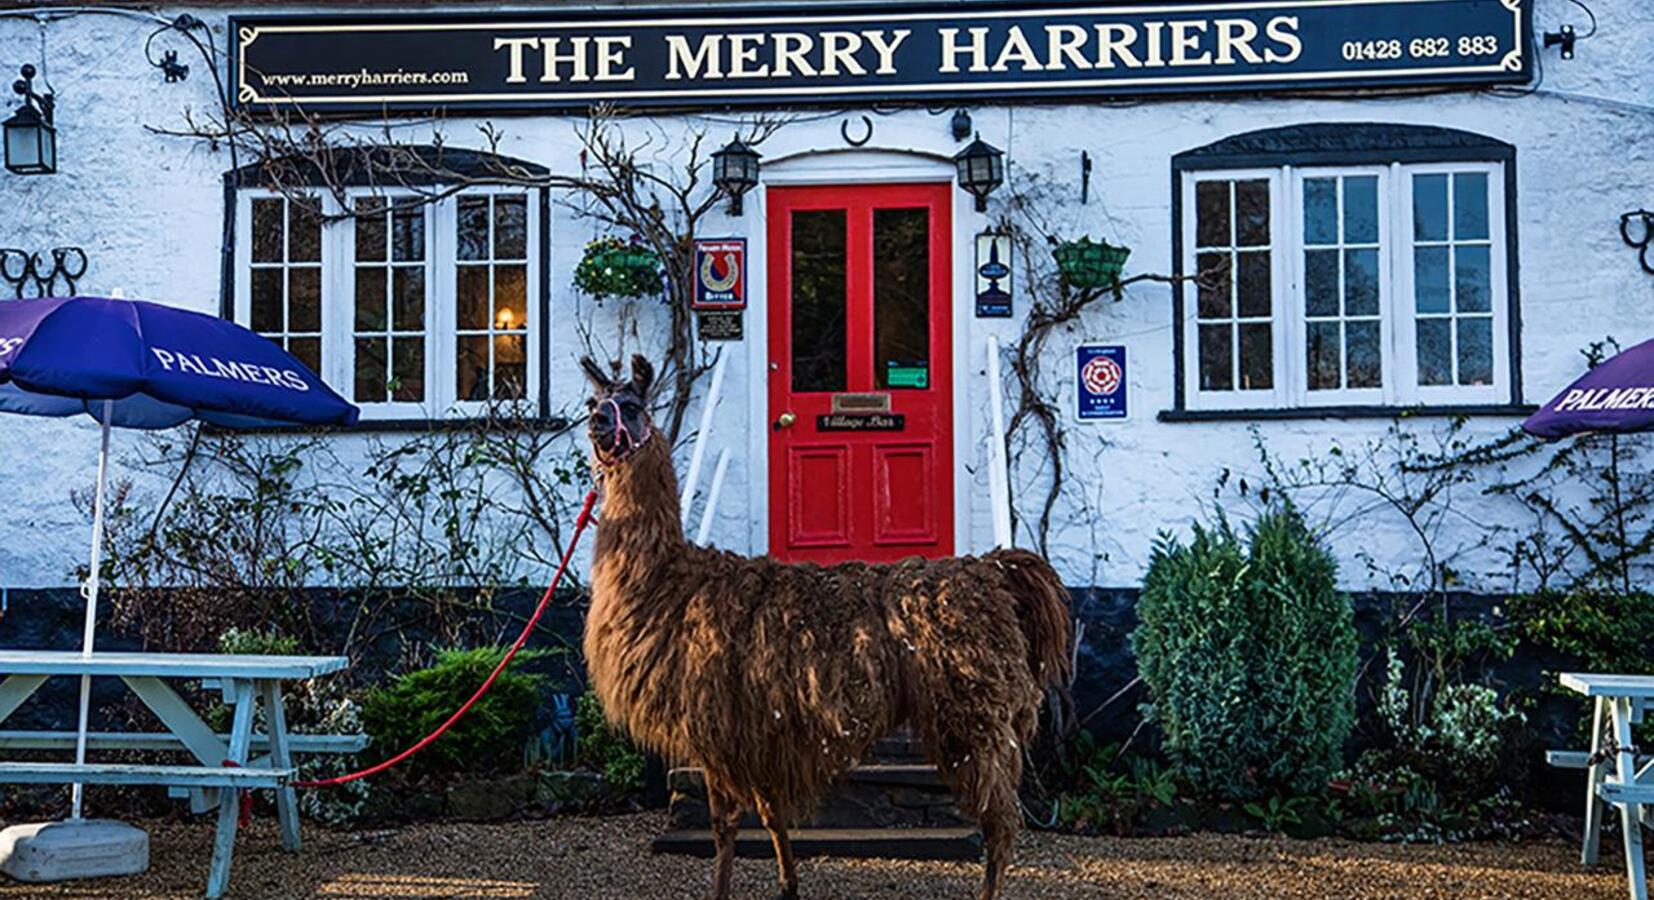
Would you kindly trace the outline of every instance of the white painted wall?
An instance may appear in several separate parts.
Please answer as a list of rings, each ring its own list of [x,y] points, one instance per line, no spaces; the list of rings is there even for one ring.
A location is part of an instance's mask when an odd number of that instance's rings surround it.
[[[1122,105],[971,107],[982,138],[1007,149],[1014,177],[1036,176],[1069,187],[1071,228],[1132,246],[1129,272],[1171,271],[1170,159],[1175,153],[1258,128],[1317,121],[1391,122],[1446,126],[1496,137],[1517,147],[1523,381],[1528,402],[1540,402],[1579,373],[1579,348],[1608,334],[1630,343],[1654,332],[1654,278],[1642,273],[1616,231],[1620,212],[1654,204],[1654,81],[1645,77],[1654,24],[1644,0],[1589,0],[1601,27],[1571,62],[1543,52],[1544,81],[1530,97],[1501,97],[1475,92],[1386,97],[1171,100]],[[0,177],[0,247],[85,246],[93,262],[81,291],[158,299],[209,312],[218,310],[224,173],[233,163],[225,149],[156,133],[213,113],[211,81],[201,60],[175,41],[194,71],[186,83],[167,86],[142,56],[151,27],[129,18],[80,15],[46,27],[50,79],[59,96],[62,170],[50,178]],[[1069,425],[1071,479],[1090,507],[1064,503],[1053,536],[1053,559],[1074,584],[1135,585],[1158,530],[1180,530],[1200,516],[1218,471],[1253,469],[1249,423],[1165,424],[1154,414],[1173,405],[1172,311],[1167,287],[1136,286],[1120,304],[1103,304],[1053,343],[1046,384],[1065,387],[1075,343],[1120,342],[1129,348],[1132,417],[1124,423]],[[85,551],[85,522],[68,498],[89,484],[96,447],[91,423],[0,418],[0,586],[62,586]],[[708,222],[706,235],[746,234],[752,247],[745,345],[722,345],[733,353],[701,488],[705,492],[718,451],[729,447],[732,459],[713,538],[720,546],[761,553],[767,537],[764,383],[764,202],[755,194],[742,220]],[[806,112],[763,147],[772,183],[833,177],[946,176],[941,160],[958,151],[943,116],[918,110],[873,114],[874,134],[861,155],[848,153],[839,128],[846,117],[859,135],[860,109],[844,113]],[[970,319],[971,236],[987,222],[956,192],[955,371],[959,414],[957,526],[962,551],[990,546],[983,339],[993,332],[1008,346],[1020,332],[1020,322]],[[552,407],[573,409],[584,394],[570,322],[590,316],[597,334],[617,346],[614,312],[573,294],[570,274],[592,229],[576,215],[577,197],[553,204]],[[491,119],[505,134],[502,151],[564,172],[578,166],[577,121],[552,116]],[[1257,424],[1270,445],[1289,460],[1377,436],[1387,421],[1305,420]],[[1350,585],[1368,583],[1353,555],[1358,549],[1400,566],[1418,554],[1397,523],[1377,518],[1336,539]],[[627,126],[637,140],[651,134],[667,155],[695,128],[720,145],[737,126],[730,115],[639,118]],[[39,58],[37,23],[0,14],[0,73]],[[1577,8],[1563,0],[1538,0],[1538,30],[1581,20]],[[439,128],[449,145],[479,147],[478,120],[452,120]],[[1032,514],[1042,475],[1031,466],[1012,475],[1025,514]],[[1090,204],[1078,206],[1081,151],[1095,159]],[[212,24],[218,46],[226,46],[224,7],[190,10]],[[430,140],[429,123],[402,123],[395,130],[402,141]],[[663,344],[648,328],[660,311],[647,309],[639,327],[645,352]],[[1493,417],[1473,424],[1478,434],[1499,435],[1517,420]],[[117,455],[138,439],[120,435]],[[341,437],[346,460],[356,437]],[[137,490],[163,488],[140,478]]]

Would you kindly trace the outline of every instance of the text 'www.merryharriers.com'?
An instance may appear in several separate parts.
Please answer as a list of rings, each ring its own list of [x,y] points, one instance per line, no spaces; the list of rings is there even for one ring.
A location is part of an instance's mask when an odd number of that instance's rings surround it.
[[[352,90],[367,88],[393,86],[458,85],[469,84],[470,73],[463,71],[427,72],[411,72],[401,69],[393,71],[371,71],[365,68],[358,72],[328,73],[264,74],[263,79],[267,87],[315,88],[320,87],[340,87]]]

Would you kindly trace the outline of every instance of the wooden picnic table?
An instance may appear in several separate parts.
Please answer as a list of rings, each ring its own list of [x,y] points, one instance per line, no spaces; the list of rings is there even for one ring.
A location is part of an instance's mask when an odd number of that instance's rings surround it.
[[[1641,829],[1654,821],[1654,762],[1637,750],[1631,728],[1643,720],[1646,707],[1654,697],[1654,676],[1575,673],[1563,673],[1558,677],[1562,685],[1593,700],[1591,749],[1582,761],[1587,771],[1586,817],[1581,862],[1591,866],[1597,862],[1603,818],[1610,804],[1620,811],[1630,896],[1634,900],[1648,900],[1648,891]],[[1551,754],[1552,764],[1571,765],[1578,754]]]
[[[283,847],[295,853],[301,845],[295,792],[293,752],[355,752],[366,744],[360,735],[321,736],[289,735],[281,688],[284,682],[311,679],[346,669],[347,658],[330,657],[101,652],[0,650],[0,726],[49,678],[61,676],[115,677],[123,681],[168,730],[163,734],[89,733],[87,750],[141,749],[185,751],[196,759],[191,765],[0,761],[0,783],[155,784],[189,796],[197,812],[217,808],[218,818],[205,896],[219,898],[227,890],[239,817],[239,790],[274,788]],[[195,679],[219,690],[234,713],[228,734],[216,733],[166,681]],[[77,736],[74,731],[0,731],[0,750],[73,750]],[[254,734],[255,710],[262,703],[266,731]]]

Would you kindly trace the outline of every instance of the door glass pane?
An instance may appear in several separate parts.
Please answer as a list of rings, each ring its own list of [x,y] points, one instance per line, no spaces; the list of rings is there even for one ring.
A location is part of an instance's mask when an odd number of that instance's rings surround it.
[[[1264,246],[1270,244],[1269,225],[1269,182],[1264,180],[1235,182],[1236,220],[1236,246]]]
[[[930,385],[930,293],[929,270],[930,217],[928,208],[909,209],[880,209],[873,212],[875,382],[878,389],[927,389]]]
[[[1377,316],[1379,312],[1379,262],[1377,249],[1345,250],[1345,316]]]
[[[1417,335],[1418,378],[1421,385],[1442,385],[1451,384],[1453,379],[1451,320],[1446,318],[1421,319],[1416,323]]]
[[[1492,358],[1492,320],[1489,316],[1458,319],[1458,342],[1459,384],[1470,386],[1488,385],[1492,382],[1493,363]]]
[[[1303,181],[1304,225],[1304,243],[1309,244],[1334,244],[1338,243],[1337,222],[1337,180],[1333,178],[1310,178]]]
[[[285,258],[284,200],[276,199],[254,199],[252,203],[252,261],[257,262],[282,262]]]
[[[1456,310],[1461,313],[1470,312],[1487,312],[1491,310],[1491,291],[1490,248],[1484,245],[1478,246],[1456,246],[1454,255],[1455,261],[1455,278]]]
[[[1306,314],[1313,317],[1325,317],[1339,315],[1339,273],[1338,250],[1314,250],[1305,252],[1305,280]]]
[[[1487,177],[1485,173],[1458,173],[1453,176],[1454,198],[1454,240],[1486,239],[1489,234]]]
[[[1203,319],[1219,319],[1231,317],[1232,311],[1232,288],[1230,268],[1231,254],[1225,253],[1202,253],[1196,259],[1201,279],[1198,283],[1198,316]]]
[[[1266,390],[1272,388],[1273,356],[1271,325],[1243,323],[1239,326],[1241,390]]]
[[[1340,361],[1341,357],[1340,326],[1337,322],[1312,322],[1307,325],[1306,340],[1308,386],[1310,390],[1334,390],[1341,387]]]
[[[1344,243],[1378,243],[1378,223],[1377,176],[1352,176],[1344,179]]]
[[[1206,181],[1196,184],[1197,225],[1197,247],[1226,247],[1231,245],[1230,206],[1230,181]]]
[[[847,223],[845,210],[815,210],[793,212],[791,227],[792,323],[791,333],[793,390],[801,392],[826,392],[845,391],[847,383],[847,342],[846,338],[847,294]]]
[[[1270,253],[1266,252],[1243,252],[1238,254],[1238,314],[1242,317],[1267,317],[1271,314],[1272,287]]]
[[[1199,329],[1199,361],[1201,386],[1202,390],[1230,390],[1234,389],[1232,327],[1228,324],[1202,325]]]
[[[1381,327],[1377,320],[1351,322],[1346,326],[1347,374],[1347,387],[1352,388],[1373,388],[1382,387],[1382,366]]]
[[[1449,272],[1449,251],[1447,247],[1419,247],[1414,250],[1414,272],[1416,299],[1416,311],[1420,313],[1446,313],[1450,311]]]
[[[1414,175],[1413,188],[1414,235],[1418,241],[1445,241],[1448,237],[1447,175],[1443,174]]]

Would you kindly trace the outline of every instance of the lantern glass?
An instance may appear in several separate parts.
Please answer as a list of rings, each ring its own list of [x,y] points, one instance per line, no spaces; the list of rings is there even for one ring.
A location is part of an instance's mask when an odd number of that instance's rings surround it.
[[[977,198],[976,209],[985,212],[987,196],[1000,186],[1004,179],[1004,169],[1003,152],[977,138],[955,157],[958,179],[961,187]]]
[[[735,215],[741,214],[743,195],[757,185],[760,171],[760,155],[737,137],[712,155],[713,181],[716,187],[728,195],[731,201],[730,212]]]
[[[6,169],[20,175],[51,174],[57,170],[55,129],[42,118],[38,111],[29,106],[25,106],[4,122],[4,153]]]

